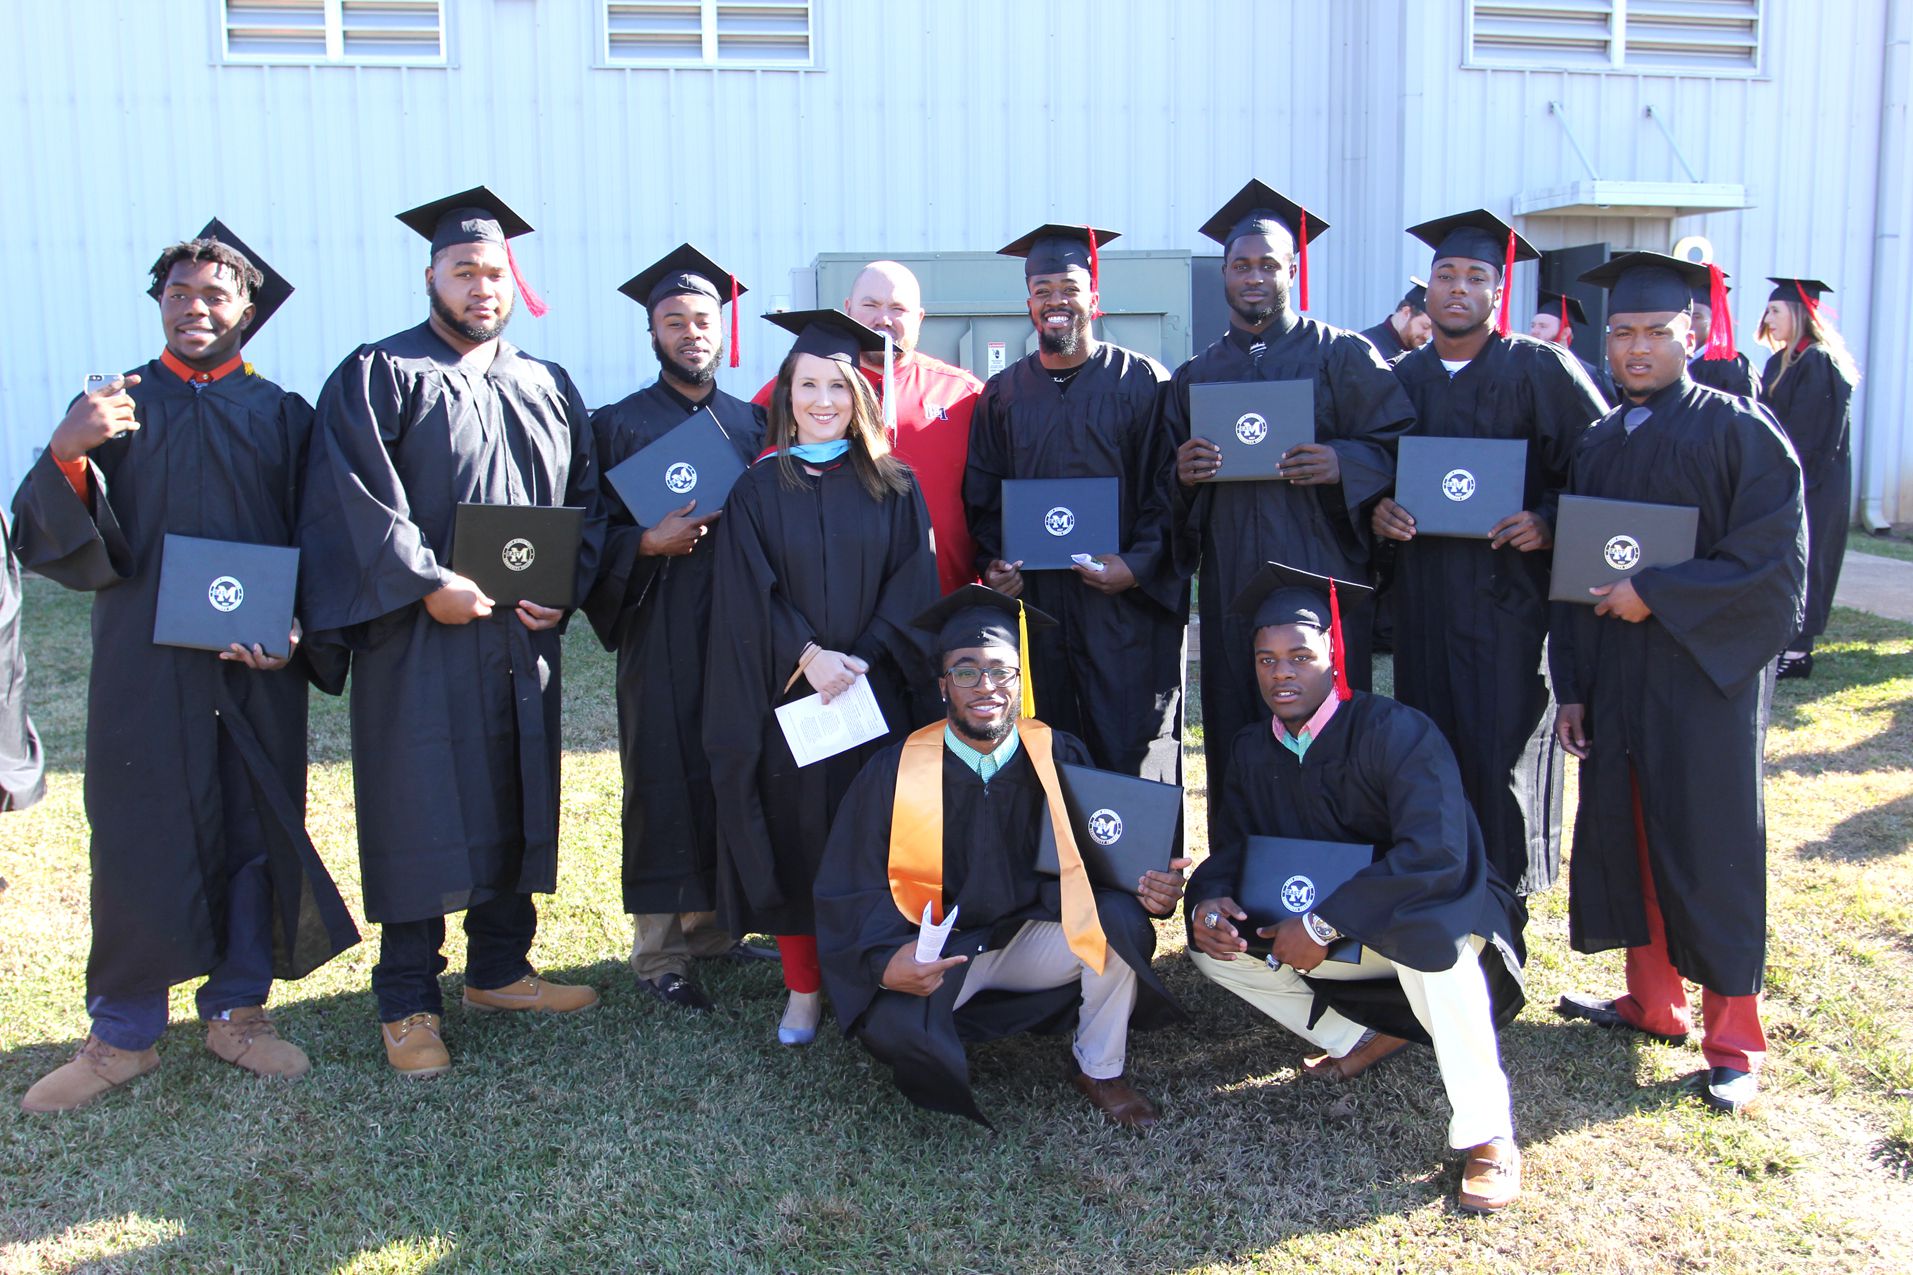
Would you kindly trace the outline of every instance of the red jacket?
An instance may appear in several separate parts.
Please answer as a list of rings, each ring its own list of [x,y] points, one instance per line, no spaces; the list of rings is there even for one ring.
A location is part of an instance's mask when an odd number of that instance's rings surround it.
[[[968,529],[962,493],[972,413],[983,383],[963,369],[918,352],[895,362],[893,376],[897,396],[895,454],[912,468],[924,497],[933,528],[940,586],[945,595],[974,580],[975,547]],[[858,365],[881,400],[882,371]],[[768,408],[774,382],[763,387],[751,401]]]

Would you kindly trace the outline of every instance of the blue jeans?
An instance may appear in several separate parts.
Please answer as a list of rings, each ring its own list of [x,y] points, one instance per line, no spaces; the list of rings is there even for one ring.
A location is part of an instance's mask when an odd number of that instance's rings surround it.
[[[382,924],[380,956],[370,978],[381,1022],[396,1023],[415,1013],[443,1014],[443,1002],[438,977],[448,966],[442,951],[446,928],[444,916],[423,920]],[[527,956],[536,931],[537,915],[532,895],[507,892],[467,908],[463,922],[468,941],[466,986],[486,990],[502,988],[534,972]]]

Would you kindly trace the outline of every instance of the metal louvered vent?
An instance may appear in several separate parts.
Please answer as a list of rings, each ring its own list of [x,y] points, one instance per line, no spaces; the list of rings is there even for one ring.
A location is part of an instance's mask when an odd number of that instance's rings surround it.
[[[1763,0],[1467,0],[1467,64],[1473,66],[1591,70],[1749,74],[1759,72]]]
[[[448,63],[443,0],[223,0],[225,62],[297,64],[374,64],[442,67]]]
[[[814,64],[810,0],[606,0],[604,7],[605,63],[620,66],[808,67]]]

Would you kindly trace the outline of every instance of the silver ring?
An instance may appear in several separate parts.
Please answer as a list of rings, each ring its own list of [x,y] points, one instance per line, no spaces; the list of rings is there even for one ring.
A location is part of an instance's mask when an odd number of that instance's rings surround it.
[[[1219,923],[1221,918],[1219,912],[1213,910],[1204,914],[1204,923],[1207,928],[1214,929],[1219,927]]]

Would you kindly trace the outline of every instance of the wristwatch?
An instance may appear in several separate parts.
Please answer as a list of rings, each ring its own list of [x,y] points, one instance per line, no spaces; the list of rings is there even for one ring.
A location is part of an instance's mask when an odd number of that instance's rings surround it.
[[[1302,921],[1311,938],[1319,945],[1326,947],[1341,937],[1340,932],[1312,911],[1304,914]]]

